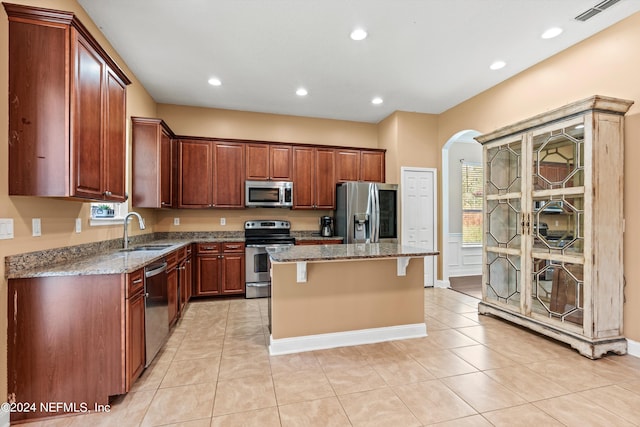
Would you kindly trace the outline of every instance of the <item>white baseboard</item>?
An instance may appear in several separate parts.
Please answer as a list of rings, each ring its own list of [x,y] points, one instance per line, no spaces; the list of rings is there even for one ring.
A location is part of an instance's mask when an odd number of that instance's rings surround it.
[[[277,339],[270,338],[269,351],[271,355],[277,355],[324,349],[347,346],[367,344],[401,339],[416,338],[427,336],[425,323],[403,325],[341,332]]]
[[[450,281],[448,280],[437,280],[434,286],[434,287],[439,288],[450,288]]]
[[[10,414],[9,412],[1,411],[0,414],[0,427],[9,427],[10,425]]]
[[[627,353],[632,356],[639,357],[640,359],[640,342],[635,341],[627,339]]]

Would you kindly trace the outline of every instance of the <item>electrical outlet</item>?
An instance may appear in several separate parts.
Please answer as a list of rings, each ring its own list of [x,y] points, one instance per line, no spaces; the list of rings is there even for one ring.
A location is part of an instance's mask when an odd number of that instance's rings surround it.
[[[32,236],[36,237],[41,236],[41,219],[39,218],[32,218]]]
[[[80,233],[82,230],[82,221],[80,218],[76,218],[75,223],[75,231],[76,233]]]
[[[220,218],[220,225],[224,225],[222,226],[226,225],[226,218],[222,217],[224,218]]]
[[[180,219],[179,217],[175,217],[173,220],[173,225],[175,226],[179,226],[180,224]]]
[[[14,238],[13,227],[13,219],[11,218],[4,218],[0,219],[0,239],[12,239]]]

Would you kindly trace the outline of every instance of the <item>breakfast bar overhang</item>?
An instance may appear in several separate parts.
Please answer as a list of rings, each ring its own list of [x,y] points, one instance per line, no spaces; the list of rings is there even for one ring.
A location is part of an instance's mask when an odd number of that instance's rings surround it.
[[[438,255],[437,251],[391,243],[295,246],[289,249],[269,252],[271,259],[271,283],[270,318],[271,334],[269,352],[274,355],[427,336],[424,318],[424,257]]]

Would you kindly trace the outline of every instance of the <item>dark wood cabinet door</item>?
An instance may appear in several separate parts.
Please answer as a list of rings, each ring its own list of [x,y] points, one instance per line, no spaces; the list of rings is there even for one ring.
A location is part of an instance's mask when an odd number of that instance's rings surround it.
[[[11,102],[9,110],[8,149],[8,173],[9,195],[22,195],[65,196],[69,195],[69,172],[68,131],[69,122],[68,85],[68,68],[69,28],[65,24],[44,26],[21,20],[17,21],[10,15],[8,44],[9,50],[8,78],[9,100],[20,100],[20,102]],[[41,97],[43,93],[55,94],[55,96]]]
[[[180,292],[179,299],[179,312],[182,312],[187,304],[191,297],[192,289],[192,270],[191,255],[185,259],[179,264],[179,285]]]
[[[160,207],[168,208],[173,207],[173,190],[174,186],[173,167],[173,142],[171,138],[167,133],[163,131],[160,137]]]
[[[269,165],[270,162],[269,157],[269,144],[247,144],[246,149],[246,173],[245,175],[247,180],[268,180],[270,176]]]
[[[220,266],[220,255],[214,255],[200,256],[200,255],[196,257],[197,261],[196,276],[196,296],[219,295]]]
[[[355,181],[359,180],[360,176],[360,150],[336,150],[336,182]]]
[[[179,143],[179,186],[178,193],[179,199],[178,208],[202,208],[211,207],[213,198],[212,181],[212,143],[205,141],[180,140]]]
[[[214,144],[214,159],[213,174],[214,198],[213,205],[217,207],[244,208],[244,155],[244,144],[238,143],[223,143],[219,142]]]
[[[335,193],[336,189],[335,168],[335,150],[331,149],[325,149],[317,148],[315,151],[315,204],[317,209],[335,209]]]
[[[105,129],[104,146],[104,183],[103,187],[104,199],[117,202],[123,202],[127,199],[125,178],[126,172],[126,85],[106,66],[106,84],[104,125]]]
[[[315,204],[314,190],[315,188],[315,156],[314,148],[308,147],[293,147],[294,187],[294,196],[293,200],[295,209],[313,209]]]
[[[133,384],[143,371],[145,364],[145,301],[143,291],[129,298],[126,305],[127,341],[126,361],[127,369],[127,380],[126,391],[130,390]]]
[[[287,145],[269,145],[270,178],[273,180],[288,181],[292,180],[292,147]]]
[[[80,34],[73,30],[75,36],[72,42],[72,50],[75,54],[74,62],[75,66],[72,74],[71,107],[71,149],[72,153],[71,170],[71,196],[98,199],[103,198],[103,159],[102,128],[103,122],[102,99],[105,70],[106,65],[100,56]]]
[[[244,253],[229,253],[225,252],[222,256],[221,261],[222,261],[221,290],[220,288],[222,294],[240,294],[244,293],[245,281],[245,257]]]
[[[177,319],[179,308],[178,281],[178,271],[175,265],[167,273],[167,281],[168,303],[168,323],[170,326],[174,324]]]
[[[385,153],[376,151],[367,151],[363,150],[361,153],[361,173],[360,180],[372,182],[385,182]]]

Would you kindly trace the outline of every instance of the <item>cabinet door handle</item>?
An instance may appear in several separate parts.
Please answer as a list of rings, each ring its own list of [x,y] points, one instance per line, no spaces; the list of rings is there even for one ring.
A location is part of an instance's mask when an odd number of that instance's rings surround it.
[[[137,280],[133,280],[132,284],[137,284],[142,282],[142,279],[135,279]]]
[[[203,250],[213,250],[216,248],[214,247],[203,247]]]
[[[106,191],[102,194],[107,197],[111,197],[112,196],[112,192],[108,191]]]

